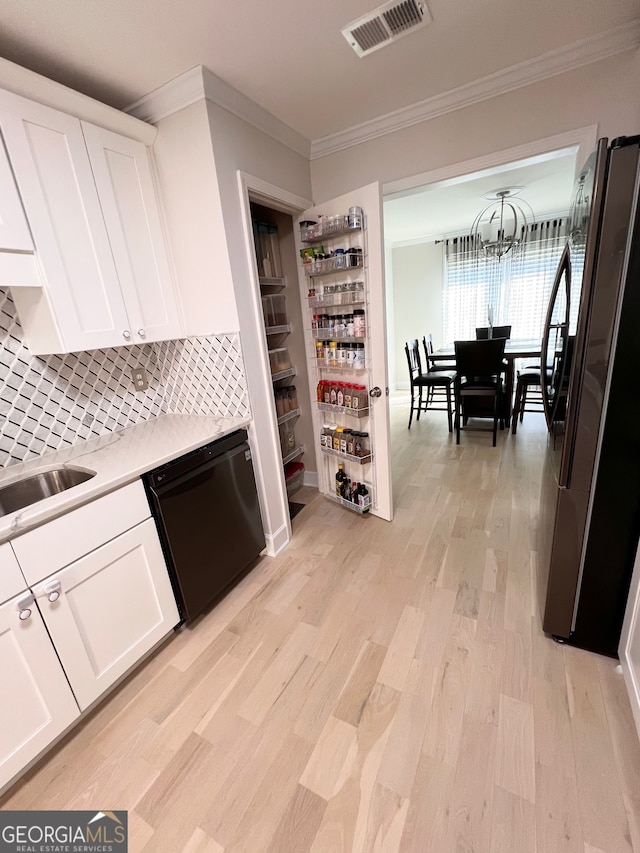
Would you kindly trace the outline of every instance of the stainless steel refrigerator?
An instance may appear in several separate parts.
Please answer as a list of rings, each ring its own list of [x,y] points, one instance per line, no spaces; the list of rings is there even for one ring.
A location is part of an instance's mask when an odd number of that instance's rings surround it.
[[[546,367],[543,394],[549,431],[540,502],[539,589],[544,631],[557,639],[609,656],[616,656],[640,527],[640,228],[639,197],[640,137],[622,137],[610,143],[602,138],[580,176],[575,189],[568,241],[556,276],[543,338],[543,351]]]

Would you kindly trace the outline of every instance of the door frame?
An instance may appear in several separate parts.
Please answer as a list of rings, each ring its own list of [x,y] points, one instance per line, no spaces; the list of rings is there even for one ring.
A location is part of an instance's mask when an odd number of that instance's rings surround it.
[[[273,476],[273,459],[280,461],[281,455],[274,396],[270,393],[272,382],[267,349],[263,341],[263,320],[259,279],[253,243],[250,205],[252,201],[295,217],[314,203],[242,170],[237,170],[237,177],[247,265],[250,272],[251,313],[239,316],[240,334],[245,374],[249,391],[252,417],[249,433],[255,467],[260,507],[265,528],[266,552],[269,556],[275,556],[286,547],[291,538],[291,521],[289,516],[288,501],[282,465],[278,464],[280,477]],[[296,280],[295,294],[297,299],[299,285]]]
[[[494,169],[498,172],[502,167],[517,161],[547,155],[562,149],[576,147],[576,177],[590,153],[595,148],[598,137],[598,125],[594,124],[581,127],[466,160],[457,162],[402,178],[386,182],[381,185],[383,208],[387,199],[409,195],[427,185],[449,181],[455,183],[465,179],[468,175]],[[395,366],[392,362],[395,351],[395,341],[393,307],[393,279],[392,252],[394,244],[384,240],[385,266],[390,272],[386,279],[387,321],[387,338],[389,358],[388,369],[392,390],[399,388],[395,383]]]

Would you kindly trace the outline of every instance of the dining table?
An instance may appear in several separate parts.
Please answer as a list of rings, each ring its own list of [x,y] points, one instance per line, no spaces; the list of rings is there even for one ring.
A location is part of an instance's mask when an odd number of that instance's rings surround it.
[[[508,424],[511,418],[515,380],[515,360],[520,359],[534,359],[536,363],[540,362],[542,350],[542,343],[540,339],[519,340],[515,339],[506,339],[504,354],[505,366],[505,395],[506,399],[505,418]],[[454,343],[449,343],[432,352],[430,358],[433,362],[455,360],[455,352]]]

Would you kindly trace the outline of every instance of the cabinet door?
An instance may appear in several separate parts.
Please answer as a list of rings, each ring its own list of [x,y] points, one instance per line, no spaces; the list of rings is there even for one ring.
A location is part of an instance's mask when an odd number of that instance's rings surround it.
[[[120,282],[131,326],[133,340],[137,342],[164,340],[181,336],[181,326],[147,148],[144,144],[96,126],[83,122],[82,126]]]
[[[0,680],[3,696],[0,706],[0,790],[79,716],[79,711],[39,612],[26,589],[22,594],[0,606]],[[19,613],[20,609],[27,618],[21,619]],[[20,601],[25,601],[23,608],[19,607]]]
[[[34,587],[45,622],[79,705],[84,710],[135,664],[180,621],[166,566],[153,520],[149,519],[67,567]]]
[[[23,202],[45,279],[46,302],[31,305],[33,316],[23,323],[30,348],[36,353],[46,351],[39,343],[37,324],[43,313],[53,312],[49,322],[57,327],[59,351],[73,351],[100,348],[128,342],[130,335],[126,311],[79,120],[58,111],[5,92],[0,92],[0,126]],[[49,332],[45,346],[52,352],[51,336]]]

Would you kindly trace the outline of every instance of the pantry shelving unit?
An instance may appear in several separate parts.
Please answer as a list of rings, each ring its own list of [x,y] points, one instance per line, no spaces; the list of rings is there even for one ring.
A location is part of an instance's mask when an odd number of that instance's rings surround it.
[[[295,424],[301,413],[297,397],[297,389],[286,381],[297,375],[297,367],[291,361],[287,340],[292,331],[287,304],[287,281],[285,276],[278,273],[282,270],[277,226],[272,223],[261,222],[253,219],[253,230],[265,332],[275,402],[284,476],[288,499],[303,485],[304,465],[295,463],[304,455],[305,446],[296,439]]]
[[[309,369],[311,395],[316,386],[321,394],[320,381],[342,383],[360,385],[358,408],[337,404],[332,400],[317,400],[314,407],[314,428],[318,450],[319,489],[326,498],[349,510],[365,516],[374,504],[373,483],[376,477],[369,473],[375,464],[373,425],[367,395],[371,384],[370,363],[367,357],[369,330],[367,323],[367,271],[365,221],[362,215],[354,220],[348,215],[324,216],[316,224],[300,228],[301,258],[304,286],[307,292],[307,336],[311,353]],[[327,436],[323,426],[345,426],[348,419],[356,430],[368,433],[372,450],[363,456],[349,454],[334,445],[328,447],[324,442],[337,440]],[[365,484],[369,496],[362,498],[350,493],[351,486],[347,485],[348,495],[337,494],[335,476],[338,462],[343,463],[350,484]],[[344,314],[349,319],[355,310],[359,316],[358,329],[350,328],[344,321]],[[335,346],[327,351],[321,343],[335,341]],[[348,345],[337,358],[338,343]],[[318,327],[318,322],[329,324]]]

